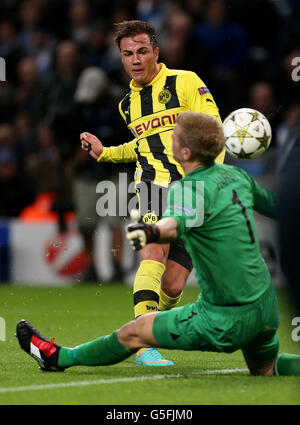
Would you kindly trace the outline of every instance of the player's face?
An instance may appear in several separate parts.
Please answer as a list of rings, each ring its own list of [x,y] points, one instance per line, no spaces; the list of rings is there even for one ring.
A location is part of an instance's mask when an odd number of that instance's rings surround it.
[[[140,34],[135,36],[123,38],[120,43],[121,57],[125,70],[135,82],[137,87],[143,87],[149,84],[154,78],[160,70],[160,68],[157,62],[159,50],[157,47],[153,51],[153,47],[147,34]]]

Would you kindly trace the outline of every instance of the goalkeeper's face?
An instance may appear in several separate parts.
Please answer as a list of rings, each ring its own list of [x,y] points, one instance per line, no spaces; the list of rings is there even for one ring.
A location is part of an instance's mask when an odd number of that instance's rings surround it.
[[[125,71],[126,71],[135,82],[137,87],[143,87],[149,84],[153,80],[160,70],[160,68],[157,62],[158,58],[159,50],[158,48],[153,49],[152,44],[147,34],[139,34],[131,37],[125,37],[121,40],[120,45],[121,56]]]

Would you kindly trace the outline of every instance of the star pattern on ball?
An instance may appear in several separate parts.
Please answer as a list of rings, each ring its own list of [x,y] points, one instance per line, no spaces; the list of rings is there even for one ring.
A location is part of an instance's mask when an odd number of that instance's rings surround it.
[[[251,112],[252,118],[251,122],[252,120],[252,122],[258,120],[259,115],[258,112],[253,112],[252,114]]]
[[[236,132],[232,134],[232,137],[236,137],[239,138],[240,142],[242,143],[244,139],[244,138],[249,137],[253,137],[247,132],[248,126],[248,125],[241,127],[237,124],[236,125]]]
[[[266,149],[267,149],[270,137],[265,133],[267,132],[264,132],[264,136],[260,138],[258,138],[256,139],[260,142],[261,146],[265,148]]]

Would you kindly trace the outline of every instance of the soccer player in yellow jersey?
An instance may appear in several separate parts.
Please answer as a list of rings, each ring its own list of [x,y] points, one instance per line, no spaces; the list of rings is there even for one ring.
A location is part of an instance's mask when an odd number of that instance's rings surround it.
[[[183,167],[173,158],[171,136],[178,114],[187,110],[209,114],[221,121],[217,107],[209,90],[201,79],[194,72],[168,69],[165,64],[158,63],[159,50],[154,29],[150,24],[140,21],[124,21],[116,25],[116,42],[119,48],[125,71],[131,76],[130,91],[119,104],[119,111],[134,136],[133,141],[112,147],[104,147],[97,137],[84,131],[80,136],[82,149],[88,151],[91,156],[99,162],[136,162],[135,180],[141,217],[144,221],[154,223],[162,214],[168,186],[174,181],[184,177]],[[165,245],[150,244],[140,251],[141,262],[133,286],[135,317],[158,310],[167,310],[178,305],[186,281],[192,269],[192,263],[181,239]],[[155,348],[138,350],[136,363],[141,365],[158,366],[173,365],[172,361],[165,360]],[[224,151],[217,157],[216,162],[224,162]]]

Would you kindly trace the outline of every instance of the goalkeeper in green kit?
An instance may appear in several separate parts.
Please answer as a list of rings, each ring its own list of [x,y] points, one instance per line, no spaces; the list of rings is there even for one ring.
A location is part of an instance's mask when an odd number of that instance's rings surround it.
[[[300,375],[300,355],[286,353],[279,355],[279,343],[278,338],[279,314],[276,294],[266,265],[260,252],[253,214],[253,210],[275,219],[276,200],[272,193],[262,188],[244,171],[236,167],[215,163],[214,160],[224,147],[224,138],[222,127],[214,117],[204,114],[187,111],[180,114],[172,136],[172,148],[174,157],[185,170],[185,178],[173,184],[170,189],[163,218],[153,225],[142,223],[131,224],[127,228],[127,236],[136,251],[149,243],[164,243],[181,237],[192,259],[201,294],[196,302],[167,311],[145,314],[109,334],[72,348],[57,345],[46,338],[26,320],[21,320],[17,325],[17,336],[21,347],[37,361],[43,370],[60,370],[77,365],[103,366],[117,363],[129,357],[141,347],[157,347],[173,349],[223,352],[230,353],[241,349],[251,374],[258,375]]]

